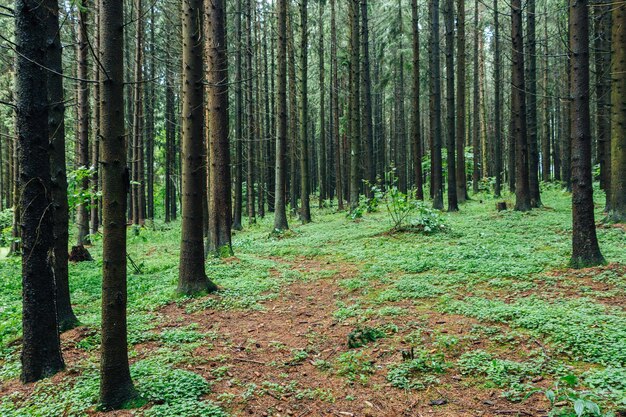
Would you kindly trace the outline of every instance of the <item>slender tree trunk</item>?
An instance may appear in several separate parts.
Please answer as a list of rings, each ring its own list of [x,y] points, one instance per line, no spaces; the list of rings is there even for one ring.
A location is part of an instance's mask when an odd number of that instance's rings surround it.
[[[572,82],[571,78],[572,74],[569,68],[571,68],[571,50],[567,49],[567,70],[566,85],[567,97],[564,101],[564,110],[563,114],[564,118],[564,131],[562,137],[562,155],[561,159],[562,173],[562,177],[566,190],[572,191],[572,179],[571,156],[572,152],[571,133],[571,125],[572,121],[570,119],[572,112],[571,105],[572,99],[570,95]],[[570,36],[571,27],[568,26],[568,39]],[[565,0],[568,7],[570,7],[570,0]]]
[[[166,57],[165,66],[165,122],[165,139],[166,137],[165,151],[165,223],[169,222],[175,218],[175,206],[176,202],[174,173],[175,169],[175,148],[176,124],[173,70],[171,62],[173,57]],[[172,40],[172,30],[168,27],[166,31],[167,44],[171,44]]]
[[[127,304],[126,217],[127,196],[129,189],[129,174],[126,162],[126,141],[124,121],[123,67],[124,23],[123,0],[101,0],[100,17],[101,60],[103,67],[103,81],[101,87],[100,115],[102,160],[103,244],[102,322],[100,402],[105,409],[120,408],[137,395],[131,379],[128,361],[126,308]]]
[[[325,201],[328,197],[327,185],[329,181],[329,176],[327,172],[327,166],[326,161],[327,157],[326,150],[327,145],[326,136],[326,107],[325,97],[326,87],[325,83],[324,50],[324,27],[323,14],[324,6],[321,1],[318,9],[319,13],[318,17],[319,31],[319,45],[318,49],[319,59],[319,80],[320,102],[320,130],[319,151],[318,166],[319,188],[319,209],[323,207]]]
[[[15,10],[16,74],[15,78],[16,106],[16,129],[18,140],[19,178],[19,204],[14,208],[21,213],[21,229],[22,245],[25,254],[22,258],[22,277],[23,297],[22,322],[23,334],[21,360],[22,364],[21,379],[24,384],[52,376],[64,368],[60,345],[56,307],[56,292],[54,270],[54,226],[52,204],[50,160],[48,156],[49,140],[47,82],[47,71],[36,63],[46,62],[46,41],[48,12],[39,1],[17,0]]]
[[[150,53],[148,82],[146,86],[146,130],[145,135],[146,141],[145,145],[146,169],[146,174],[145,178],[147,199],[145,217],[152,222],[154,219],[154,188],[155,174],[154,170],[155,160],[154,156],[155,140],[155,107],[156,103],[155,90],[155,77],[156,73],[155,66],[156,62],[155,51],[155,34],[156,30],[155,13],[155,3],[150,4],[150,32],[149,55]]]
[[[246,114],[247,118],[246,145],[246,161],[247,159],[246,184],[247,191],[246,200],[246,204],[248,220],[249,224],[256,224],[255,195],[255,166],[254,162],[256,134],[256,124],[254,108],[253,91],[254,90],[253,77],[249,77],[249,79],[246,83]],[[246,49],[246,66],[248,74],[253,74],[253,47],[252,30],[253,20],[252,16],[253,12],[253,4],[256,0],[247,0],[246,9],[246,40],[247,44]]]
[[[306,224],[311,222],[311,217],[309,195],[309,172],[308,117],[308,35],[308,25],[307,21],[308,15],[307,4],[307,0],[300,0],[301,41],[300,54],[300,67],[301,73],[300,86],[301,90],[300,125],[300,140],[301,144],[300,167],[300,191],[301,203],[300,218],[302,223]]]
[[[472,137],[473,159],[473,173],[472,177],[473,187],[473,193],[478,193],[481,174],[481,168],[480,164],[481,160],[480,131],[480,105],[479,82],[479,38],[480,34],[479,25],[479,1],[475,0],[474,5],[474,20],[475,26],[474,30],[473,63],[473,120],[472,124],[473,130]]]
[[[570,71],[571,75],[571,96],[573,101],[571,106],[572,162],[572,183],[573,249],[571,263],[573,267],[579,268],[603,264],[604,259],[600,251],[597,239],[594,215],[593,188],[591,160],[591,139],[589,97],[589,7],[588,0],[571,0],[570,9],[570,39],[569,44],[572,55]]]
[[[544,56],[543,79],[543,88],[544,96],[542,104],[543,121],[543,125],[541,141],[542,173],[542,179],[545,183],[551,180],[551,149],[550,112],[550,96],[548,78],[549,80],[549,44],[548,29],[547,6],[547,1],[544,5],[544,32]]]
[[[511,26],[512,30],[512,96],[511,100],[513,123],[513,134],[515,139],[516,153],[515,167],[516,175],[516,180],[515,189],[516,197],[515,210],[520,211],[527,211],[531,209],[531,205],[529,185],[527,129],[526,107],[524,69],[524,61],[521,0],[512,0],[511,4],[512,20]]]
[[[46,42],[48,46],[47,53],[46,66],[55,72],[47,72],[49,109],[48,122],[50,149],[51,186],[54,211],[54,258],[53,265],[56,288],[56,298],[58,322],[60,331],[68,330],[75,327],[79,323],[71,307],[68,273],[68,232],[69,214],[68,201],[65,146],[65,127],[64,118],[65,112],[63,82],[62,51],[59,28],[59,9],[57,0],[46,0],[45,7],[47,12],[46,23]]]
[[[494,16],[494,41],[495,45],[494,52],[494,79],[495,91],[494,114],[494,150],[495,186],[494,193],[496,197],[501,197],[502,179],[502,133],[503,129],[502,122],[502,95],[501,72],[501,51],[500,30],[499,19],[498,0],[494,0],[493,8]]]
[[[286,97],[287,83],[287,0],[277,0],[276,5],[278,21],[277,83],[277,109],[276,113],[277,121],[276,155],[275,192],[275,211],[274,230],[279,231],[288,230],[288,224],[286,210],[286,152],[287,130],[287,101]]]
[[[611,101],[610,93],[611,77],[611,8],[609,0],[604,0],[593,8],[595,17],[595,35],[594,39],[595,51],[596,92],[597,106],[596,118],[597,134],[597,154],[600,167],[600,186],[605,192],[606,197],[605,212],[610,211],[611,192],[610,181],[611,176],[610,172],[611,164],[610,158],[611,152]]]
[[[332,118],[333,129],[332,133],[335,157],[335,169],[336,191],[338,202],[338,210],[344,210],[343,175],[342,156],[343,148],[341,144],[341,140],[339,126],[339,89],[338,72],[337,49],[336,9],[336,0],[330,0],[331,8],[331,62],[332,80],[330,94],[331,94]]]
[[[447,149],[447,187],[448,211],[453,212],[459,210],[458,206],[456,176],[456,164],[455,153],[456,149],[455,136],[455,118],[454,111],[455,107],[454,74],[454,0],[445,0],[445,9],[444,13],[445,29],[445,38],[446,80],[446,93],[447,111],[446,115],[447,129],[447,139],[446,143]]]
[[[183,69],[182,76],[183,86],[182,90],[183,96],[182,157],[183,155],[182,172],[183,181],[182,188],[183,199],[182,210],[182,229],[179,272],[178,293],[191,294],[203,291],[216,291],[216,285],[207,278],[204,266],[204,247],[202,226],[203,222],[203,198],[202,191],[205,178],[202,177],[204,160],[203,141],[204,112],[203,107],[203,67],[202,26],[203,0],[183,0],[182,6],[183,26]]]
[[[289,161],[289,198],[292,214],[298,214],[298,146],[300,141],[298,131],[298,122],[299,114],[297,100],[297,83],[295,53],[295,33],[293,19],[293,14],[289,6],[287,25],[288,36],[287,40],[288,44],[288,68],[289,90],[289,105],[288,114],[289,120],[288,139]]]
[[[429,62],[430,82],[430,135],[432,139],[431,154],[432,185],[433,209],[443,210],[443,182],[441,149],[442,145],[441,128],[441,108],[440,53],[439,45],[440,41],[439,26],[439,0],[430,0],[430,15],[431,29],[429,51],[430,58]]]
[[[465,145],[464,141],[466,134],[466,109],[465,105],[466,97],[466,62],[465,7],[465,0],[457,0],[457,80],[456,103],[456,150],[457,154],[456,173],[456,178],[457,196],[458,202],[462,203],[467,200],[467,180],[465,162]]]
[[[413,59],[412,90],[412,131],[411,133],[412,137],[413,161],[413,179],[416,190],[416,198],[420,200],[424,199],[423,185],[422,160],[422,156],[423,152],[422,147],[420,112],[420,61],[419,56],[420,52],[419,27],[419,20],[417,0],[411,0],[412,16],[412,47]]]
[[[144,133],[143,126],[144,121],[143,108],[143,67],[144,63],[143,50],[143,15],[142,0],[135,0],[135,8],[137,15],[135,25],[136,30],[135,41],[135,59],[133,93],[134,106],[133,113],[133,144],[132,148],[133,186],[133,224],[138,225],[143,225],[145,218],[145,202],[143,166],[144,157],[143,138]]]
[[[360,61],[359,55],[360,43],[359,6],[359,0],[350,0],[349,8],[350,22],[350,71],[351,75],[350,96],[350,124],[351,128],[350,145],[350,186],[349,191],[351,212],[357,208],[359,201],[360,179],[359,173],[360,151]]]
[[[95,21],[94,40],[94,52],[96,59],[93,60],[93,76],[96,82],[94,86],[94,105],[92,121],[92,129],[94,133],[92,142],[91,163],[93,173],[90,180],[92,189],[90,223],[90,234],[94,235],[98,233],[100,224],[100,209],[101,201],[98,196],[100,187],[99,180],[100,137],[100,108],[98,104],[100,100],[100,88],[101,70],[99,61],[100,51],[100,40],[98,31],[100,15],[100,5],[98,0],[94,8]]]
[[[79,81],[78,86],[77,108],[78,112],[77,116],[78,120],[78,139],[77,166],[86,169],[90,167],[89,158],[89,84],[85,81]],[[79,8],[78,19],[78,68],[77,75],[80,80],[85,80],[89,78],[88,65],[89,48],[88,33],[88,6]],[[77,240],[77,245],[81,246],[86,244],[90,244],[89,237],[89,218],[86,201],[82,201],[76,208]],[[85,194],[89,188],[89,177],[86,177],[81,180],[80,188]]]
[[[210,179],[209,198],[209,237],[207,246],[209,251],[219,256],[232,255],[231,234],[231,197],[230,154],[228,133],[229,129],[228,72],[228,56],[225,30],[226,26],[225,12],[226,8],[224,0],[218,0],[205,4],[206,15],[207,71],[208,94],[207,103],[209,110],[209,140],[210,152],[209,175]]]
[[[529,156],[529,188],[532,207],[542,207],[539,184],[539,161],[537,124],[537,77],[536,18],[536,0],[528,0],[527,5],[527,48],[526,48],[528,59],[528,79],[526,84],[528,89],[527,100],[528,105],[527,112],[528,125],[527,125]]]
[[[242,23],[243,7],[242,0],[237,0],[237,9],[235,16],[236,47],[235,62],[235,113],[236,117],[235,126],[235,153],[234,176],[234,198],[233,221],[232,228],[235,230],[242,230],[243,192],[243,112],[243,87],[242,66],[243,36]]]
[[[362,42],[363,66],[362,70],[363,122],[363,136],[364,152],[363,159],[364,173],[363,177],[371,184],[375,184],[376,176],[373,151],[374,145],[373,135],[372,90],[370,63],[369,33],[368,4],[367,0],[360,0],[361,17],[362,27],[361,31],[362,35],[361,44]],[[366,187],[366,194],[370,194],[370,187]]]
[[[626,222],[626,165],[626,52],[624,46],[626,42],[626,5],[622,3],[612,5],[611,75],[612,73],[611,90],[611,178],[610,182],[611,192],[611,204],[609,218],[613,221]]]

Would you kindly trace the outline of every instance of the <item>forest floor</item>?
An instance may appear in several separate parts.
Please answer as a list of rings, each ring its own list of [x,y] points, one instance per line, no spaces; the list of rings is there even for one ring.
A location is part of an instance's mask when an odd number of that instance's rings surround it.
[[[495,200],[485,197],[464,204],[459,213],[445,214],[446,231],[432,234],[387,233],[391,226],[384,208],[355,221],[331,209],[313,210],[314,223],[302,226],[292,218],[292,231],[278,237],[270,234],[271,218],[263,219],[234,236],[235,258],[207,260],[207,274],[222,288],[217,294],[185,299],[174,295],[177,276],[179,224],[155,224],[155,230],[142,229],[138,235],[129,231],[129,253],[142,272],[129,270],[129,336],[132,376],[146,404],[137,409],[105,413],[97,411],[101,252],[101,242],[96,240],[90,250],[96,261],[70,265],[73,302],[82,325],[61,336],[67,370],[47,381],[23,387],[19,382],[20,284],[18,260],[10,258],[0,261],[0,416],[157,416],[161,417],[284,416],[473,416],[618,415],[626,406],[626,234],[623,228],[603,226],[597,232],[608,265],[581,270],[568,270],[571,233],[570,196],[558,190],[544,190],[542,208],[526,214],[495,211]],[[602,219],[598,194],[597,219]]]

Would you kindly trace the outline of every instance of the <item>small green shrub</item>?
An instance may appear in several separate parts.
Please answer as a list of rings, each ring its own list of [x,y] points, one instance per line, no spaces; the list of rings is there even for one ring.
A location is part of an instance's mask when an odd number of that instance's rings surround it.
[[[387,380],[395,387],[407,390],[411,389],[420,390],[439,382],[435,375],[444,373],[447,367],[442,354],[432,355],[425,351],[421,351],[416,355],[412,352],[413,359],[390,366],[387,376]]]

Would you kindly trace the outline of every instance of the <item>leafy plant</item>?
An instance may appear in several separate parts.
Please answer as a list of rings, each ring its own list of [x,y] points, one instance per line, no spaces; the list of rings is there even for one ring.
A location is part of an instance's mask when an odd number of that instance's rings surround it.
[[[596,402],[598,398],[589,392],[575,390],[578,385],[578,378],[574,375],[570,374],[563,377],[556,381],[551,389],[545,390],[544,393],[551,405],[551,409],[548,414],[549,417],[576,417],[609,416],[609,414],[602,414],[600,407]]]
[[[429,386],[439,382],[434,375],[444,373],[447,366],[442,354],[432,355],[425,351],[421,351],[416,354],[411,350],[411,355],[412,359],[390,366],[387,376],[387,380],[395,387],[407,390],[412,389],[424,389]]]
[[[337,374],[341,376],[347,377],[350,382],[359,382],[364,384],[368,381],[369,376],[373,374],[375,369],[372,362],[366,358],[363,352],[349,351],[340,355],[337,360]]]
[[[348,347],[351,349],[358,348],[366,345],[379,339],[387,337],[386,336],[385,332],[381,330],[376,328],[366,327],[358,327],[351,331],[348,336]]]

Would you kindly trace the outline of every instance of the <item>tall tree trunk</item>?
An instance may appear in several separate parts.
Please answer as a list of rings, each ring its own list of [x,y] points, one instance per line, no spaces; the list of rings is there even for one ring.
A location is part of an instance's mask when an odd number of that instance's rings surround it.
[[[182,188],[183,199],[182,210],[182,227],[178,289],[178,293],[191,294],[202,291],[216,291],[216,285],[207,278],[204,266],[204,248],[202,224],[203,224],[203,196],[201,191],[204,186],[205,178],[202,177],[204,160],[203,141],[204,112],[203,107],[203,67],[202,26],[203,0],[183,0],[182,6],[183,26],[182,36],[183,54],[182,90],[183,96],[182,157],[183,155],[182,172],[183,181]]]
[[[297,81],[295,55],[295,32],[292,12],[290,6],[287,18],[288,46],[288,68],[289,90],[289,108],[288,112],[289,118],[288,140],[289,160],[289,197],[292,214],[298,214],[298,147],[300,141],[298,131],[298,122],[299,114],[297,100]]]
[[[611,197],[610,188],[611,129],[611,99],[610,95],[611,75],[611,7],[608,0],[604,0],[594,7],[595,23],[595,34],[594,38],[595,52],[596,93],[597,105],[596,119],[597,133],[597,154],[600,167],[600,186],[606,193],[605,211],[609,212]]]
[[[144,131],[143,128],[144,119],[143,112],[143,65],[144,61],[143,52],[143,31],[142,0],[135,0],[135,8],[137,15],[135,25],[136,30],[135,41],[135,51],[133,97],[134,102],[133,115],[133,129],[132,164],[133,170],[132,174],[133,178],[133,224],[138,225],[143,225],[145,218],[145,202],[143,166],[144,157],[143,138]]]
[[[362,27],[361,31],[362,37],[361,41],[362,45],[363,63],[362,72],[363,120],[363,142],[364,146],[363,165],[365,171],[363,176],[370,184],[374,184],[376,180],[376,176],[373,151],[374,144],[373,135],[372,90],[370,63],[368,7],[367,0],[360,0],[361,18]],[[366,193],[370,194],[369,187],[365,187]]]
[[[548,29],[547,6],[547,1],[544,5],[544,31],[544,56],[543,79],[543,90],[544,96],[542,104],[543,122],[541,141],[542,175],[542,179],[545,183],[551,180],[551,152],[550,109],[550,104],[551,102],[549,90],[549,44]]]
[[[513,133],[515,140],[516,152],[515,166],[516,176],[515,192],[516,196],[515,210],[520,211],[527,211],[531,209],[531,205],[529,185],[527,129],[524,69],[524,45],[523,41],[521,0],[512,0],[511,4],[512,20],[511,26],[512,32],[512,85],[511,98]]]
[[[254,161],[256,136],[256,125],[253,96],[254,86],[254,77],[250,77],[246,84],[246,113],[247,119],[246,146],[246,161],[247,159],[246,184],[247,188],[246,203],[248,222],[250,224],[256,223],[255,196],[255,166]],[[246,68],[248,74],[253,74],[253,43],[252,32],[254,4],[256,0],[247,0],[246,15],[246,40],[247,44],[246,49]]]
[[[564,110],[563,114],[564,120],[561,151],[562,151],[561,163],[562,171],[562,177],[566,190],[571,191],[572,189],[572,177],[571,156],[572,152],[571,133],[571,126],[572,122],[570,119],[572,112],[571,105],[572,99],[570,95],[572,79],[571,81],[572,72],[568,69],[572,67],[571,60],[571,51],[568,47],[567,54],[567,70],[566,85],[567,97],[564,101]],[[565,1],[569,9],[571,0],[565,0]],[[568,26],[568,39],[570,36],[571,27]]]
[[[527,5],[527,45],[526,50],[528,58],[528,79],[526,84],[528,89],[527,100],[527,120],[529,169],[529,188],[532,207],[542,207],[539,184],[539,166],[537,108],[537,77],[536,18],[536,0],[528,0]]]
[[[224,0],[218,0],[205,4],[206,15],[207,73],[208,92],[207,103],[209,110],[209,119],[208,123],[210,152],[209,171],[210,182],[209,195],[209,228],[208,251],[218,256],[232,255],[231,234],[231,192],[229,134],[228,67],[228,56],[225,30],[226,26],[225,12],[226,8]]]
[[[54,229],[51,188],[50,160],[48,156],[49,142],[47,82],[47,70],[38,64],[46,61],[46,40],[48,11],[39,1],[27,0],[17,0],[15,10],[16,73],[15,80],[16,104],[16,129],[18,141],[19,177],[19,205],[14,208],[21,213],[21,228],[22,246],[25,254],[22,258],[22,277],[23,297],[22,322],[23,334],[21,360],[22,364],[21,381],[27,383],[52,376],[65,367],[61,353],[55,298],[56,292],[54,270]]]
[[[309,195],[309,172],[308,117],[308,35],[308,26],[307,19],[308,15],[307,4],[307,0],[300,0],[301,41],[300,54],[300,65],[301,75],[300,86],[301,90],[300,123],[300,140],[301,144],[300,167],[300,176],[301,180],[300,187],[301,206],[300,215],[301,222],[304,224],[311,222],[311,217]]]
[[[275,173],[275,211],[274,230],[279,231],[288,230],[288,224],[286,210],[286,152],[287,130],[287,100],[286,96],[287,84],[287,0],[277,0],[276,5],[278,20],[278,25],[277,80],[277,100],[276,121],[277,127]]]
[[[494,16],[494,42],[495,46],[494,51],[494,79],[495,91],[494,114],[494,150],[495,186],[494,193],[496,197],[501,197],[502,177],[502,133],[503,129],[502,122],[502,93],[501,70],[501,51],[500,30],[499,19],[498,0],[494,0],[493,8]]]
[[[338,202],[338,210],[343,210],[344,206],[342,154],[343,150],[339,127],[339,90],[338,71],[337,48],[336,10],[336,0],[330,0],[331,8],[331,74],[332,78],[330,94],[331,98],[332,115],[331,116],[333,128],[332,133],[332,141],[334,146],[335,164],[336,191]]]
[[[624,46],[626,42],[626,4],[612,4],[612,7],[611,72],[612,76],[611,89],[611,178],[610,182],[611,192],[611,203],[609,218],[614,221],[626,223],[626,174],[626,128],[626,52]]]
[[[78,64],[77,77],[79,78],[78,87],[77,107],[78,111],[78,139],[77,166],[81,168],[88,169],[90,165],[89,160],[89,85],[86,80],[89,78],[88,65],[89,48],[88,33],[88,6],[79,8],[78,19]],[[82,201],[76,208],[77,240],[77,245],[81,246],[86,244],[90,244],[89,237],[89,218],[86,201]],[[89,186],[89,179],[86,175],[81,181],[80,185],[82,192],[87,193]]]
[[[430,134],[432,141],[431,151],[432,189],[431,193],[433,197],[433,208],[443,210],[443,182],[441,149],[442,145],[441,120],[441,106],[440,55],[439,12],[439,0],[430,0],[430,16],[431,28],[429,50],[430,59],[429,61],[430,83]]]
[[[595,228],[591,158],[591,139],[589,97],[589,7],[588,0],[571,0],[570,9],[570,39],[569,44],[572,55],[570,71],[571,75],[571,91],[572,103],[571,107],[572,161],[572,183],[573,249],[571,263],[573,267],[580,268],[605,263],[599,248]]]
[[[360,60],[359,52],[360,46],[359,4],[359,0],[350,0],[349,8],[350,28],[350,58],[349,62],[351,75],[350,96],[350,117],[349,117],[351,129],[350,144],[350,186],[349,191],[351,212],[356,209],[359,202],[360,180],[359,172],[360,152]]]
[[[174,87],[172,62],[172,57],[166,57],[165,64],[165,122],[165,137],[166,141],[165,148],[165,223],[169,222],[175,218],[175,207],[176,201],[175,188],[176,190],[174,174],[175,169],[175,148],[176,126]],[[172,30],[169,26],[166,30],[166,35],[167,43],[171,45],[172,39]]]
[[[462,203],[466,201],[467,197],[467,180],[465,162],[465,145],[464,141],[466,134],[466,109],[465,105],[466,97],[466,62],[465,7],[465,0],[457,0],[457,80],[456,103],[456,150],[457,154],[456,175],[457,199]]]
[[[445,22],[445,38],[446,82],[446,103],[447,111],[446,115],[447,131],[447,139],[446,143],[447,149],[447,184],[448,188],[447,192],[448,208],[450,212],[458,211],[458,206],[456,176],[456,164],[455,153],[456,149],[455,136],[455,118],[454,111],[455,107],[454,74],[454,0],[445,0],[444,20]]]
[[[105,409],[120,408],[137,395],[131,379],[128,361],[126,308],[127,304],[126,217],[127,196],[129,189],[129,175],[126,158],[126,140],[124,122],[124,100],[123,87],[124,83],[123,66],[124,25],[123,0],[101,0],[100,17],[101,60],[103,67],[103,80],[101,87],[100,115],[102,162],[101,166],[103,210],[103,256],[102,303],[102,334],[100,376],[100,402]]]
[[[237,0],[237,10],[235,14],[236,49],[235,58],[235,114],[236,118],[235,125],[235,153],[234,176],[234,203],[232,229],[236,230],[242,230],[243,192],[243,111],[243,88],[242,65],[243,41],[242,19],[243,13],[243,7],[242,0]]]
[[[92,120],[92,125],[93,135],[91,157],[91,164],[93,171],[91,178],[91,187],[92,191],[90,221],[90,234],[94,235],[99,232],[100,220],[100,210],[101,200],[98,195],[100,186],[99,181],[100,140],[100,129],[99,125],[100,117],[100,109],[98,104],[100,100],[100,87],[101,71],[99,59],[100,49],[100,40],[98,31],[100,14],[100,5],[98,0],[94,8],[95,21],[94,40],[94,54],[97,59],[93,59],[93,76],[96,83],[94,86],[94,108]]]
[[[324,26],[323,15],[324,5],[321,1],[318,9],[319,13],[318,17],[319,31],[319,45],[318,49],[319,59],[319,80],[320,102],[320,130],[319,151],[318,166],[319,188],[319,209],[323,207],[325,201],[328,197],[327,185],[329,180],[326,161],[327,157],[326,124],[326,108],[325,95],[326,87],[325,83],[324,50]]]
[[[473,170],[472,180],[473,184],[473,193],[479,193],[479,184],[481,176],[481,168],[480,164],[481,160],[480,131],[480,105],[479,82],[479,38],[480,34],[479,25],[479,1],[475,0],[474,5],[474,19],[475,23],[474,34],[473,57],[473,108],[472,112],[473,116],[472,126]]]
[[[413,165],[413,179],[416,190],[416,198],[420,200],[424,199],[423,185],[422,160],[423,151],[421,142],[422,140],[421,136],[420,89],[420,61],[419,20],[417,0],[411,0],[412,16],[412,47],[413,59],[412,90],[412,133]]]
[[[60,331],[68,330],[76,326],[78,322],[71,306],[68,273],[68,231],[69,215],[66,166],[65,141],[65,127],[64,118],[65,112],[63,82],[62,51],[59,27],[59,9],[57,0],[47,0],[44,7],[47,11],[46,24],[46,42],[48,46],[47,53],[46,66],[55,72],[47,72],[49,111],[48,122],[50,149],[51,186],[54,214],[54,277],[56,284],[56,298],[58,322]]]
[[[146,128],[145,135],[146,141],[145,145],[146,171],[145,179],[146,187],[146,211],[145,215],[148,220],[154,221],[154,187],[155,175],[154,168],[155,162],[154,158],[155,138],[155,108],[156,104],[155,89],[155,78],[156,72],[155,67],[156,63],[155,50],[155,34],[156,30],[155,11],[156,3],[150,4],[150,41],[148,50],[150,55],[149,64],[148,82],[146,88]]]

